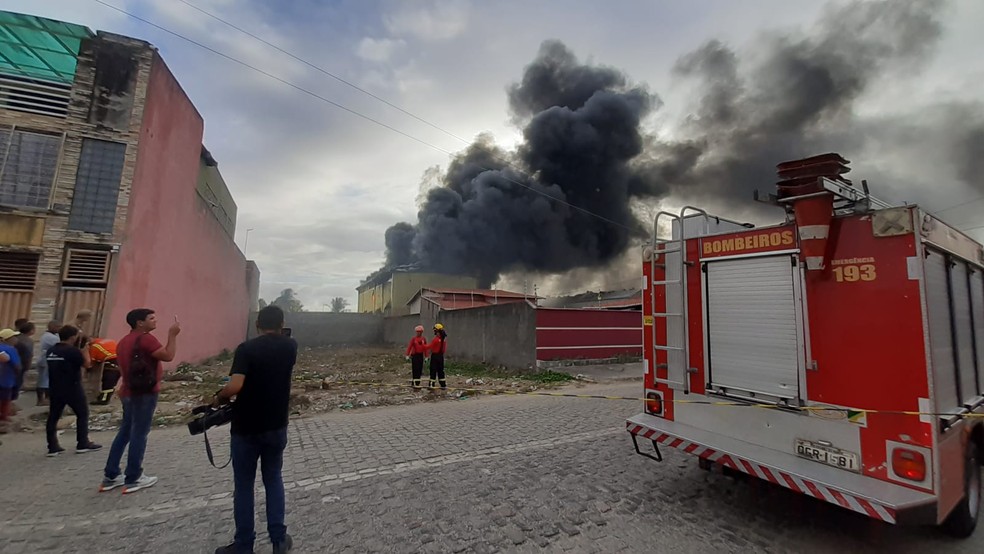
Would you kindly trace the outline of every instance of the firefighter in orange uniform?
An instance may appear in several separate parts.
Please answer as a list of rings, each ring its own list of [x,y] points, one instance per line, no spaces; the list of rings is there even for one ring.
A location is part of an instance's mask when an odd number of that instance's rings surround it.
[[[406,351],[406,358],[411,361],[412,367],[412,385],[415,390],[421,388],[421,379],[423,370],[424,358],[428,348],[428,344],[426,340],[423,336],[424,328],[421,324],[415,327],[415,336],[411,339]]]
[[[444,367],[444,356],[446,352],[447,344],[447,335],[442,324],[436,323],[433,329],[435,335],[428,347],[430,354],[430,378],[429,385],[432,390],[439,385],[441,389],[446,389],[447,385]]]
[[[102,364],[101,386],[96,399],[91,403],[95,405],[108,405],[121,374],[117,361],[117,344],[114,340],[97,338],[92,340],[88,348],[90,357],[95,364]]]

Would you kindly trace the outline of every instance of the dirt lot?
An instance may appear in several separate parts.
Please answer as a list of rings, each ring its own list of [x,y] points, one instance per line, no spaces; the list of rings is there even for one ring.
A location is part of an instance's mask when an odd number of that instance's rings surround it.
[[[351,410],[365,407],[443,401],[460,401],[481,393],[457,389],[469,388],[495,390],[530,391],[555,387],[574,379],[568,375],[550,371],[532,374],[525,374],[488,366],[449,359],[446,367],[449,391],[412,390],[409,386],[410,366],[398,348],[372,347],[342,347],[338,348],[302,348],[294,371],[291,410],[293,415],[302,416],[339,410]],[[231,355],[226,353],[196,365],[182,365],[166,376],[162,385],[155,423],[162,426],[187,423],[191,409],[213,395],[223,384],[231,368]],[[25,389],[18,403],[24,409],[15,419],[11,431],[43,431],[47,408],[34,408],[33,384],[35,376],[33,370],[26,378]],[[94,430],[113,430],[118,424],[123,408],[116,397],[106,406],[90,406],[90,428]],[[66,414],[59,427],[68,428],[73,426],[74,418]],[[373,383],[377,385],[357,385],[352,382]],[[94,397],[94,387],[88,396]],[[425,366],[424,377],[429,373]]]

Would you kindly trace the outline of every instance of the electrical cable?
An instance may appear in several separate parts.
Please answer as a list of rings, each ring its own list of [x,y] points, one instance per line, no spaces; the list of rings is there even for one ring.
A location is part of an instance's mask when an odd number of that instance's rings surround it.
[[[160,25],[113,5],[101,0],[92,0],[97,3],[139,21],[237,64],[254,71],[360,118],[375,124],[449,156],[454,156],[453,152],[440,147],[355,110],[338,103],[308,89],[277,76],[248,63]],[[632,231],[634,227],[620,223],[525,184],[500,173],[500,177],[506,181],[517,185],[530,191],[588,215],[618,227]],[[477,166],[486,171],[492,171],[491,168]]]

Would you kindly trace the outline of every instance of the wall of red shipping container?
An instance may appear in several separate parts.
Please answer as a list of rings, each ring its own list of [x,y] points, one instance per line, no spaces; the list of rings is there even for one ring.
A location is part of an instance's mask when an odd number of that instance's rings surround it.
[[[638,311],[591,309],[574,309],[540,308],[536,310],[536,358],[540,361],[584,359],[601,359],[619,356],[642,356],[642,313]]]

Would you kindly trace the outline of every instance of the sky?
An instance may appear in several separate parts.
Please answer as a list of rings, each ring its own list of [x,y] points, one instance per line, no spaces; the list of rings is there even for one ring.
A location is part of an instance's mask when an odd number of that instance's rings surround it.
[[[695,109],[688,89],[673,78],[673,66],[681,56],[714,38],[739,52],[772,31],[805,32],[829,5],[809,0],[592,1],[505,0],[498,2],[455,0],[280,0],[102,0],[165,28],[227,54],[365,116],[357,116],[91,0],[0,0],[0,9],[48,17],[147,40],[155,45],[205,120],[205,141],[239,206],[236,241],[261,268],[261,297],[271,301],[283,288],[293,288],[308,310],[323,310],[334,296],[345,297],[354,308],[359,281],[380,267],[384,257],[384,231],[398,221],[415,221],[422,194],[422,177],[431,167],[447,167],[450,152],[458,152],[482,132],[507,149],[522,139],[509,110],[506,88],[518,81],[545,39],[561,40],[580,60],[615,67],[659,96],[664,104],[648,124],[668,134]],[[916,71],[889,73],[855,108],[872,116],[917,110],[930,103],[984,98],[984,41],[977,28],[984,19],[984,1],[952,0],[943,11],[943,31],[928,61]],[[934,211],[946,208],[945,219],[965,228],[984,224],[984,202],[973,188],[945,179],[922,186],[873,183],[875,194],[891,201],[917,201]],[[577,292],[594,284],[577,273],[556,279],[521,274],[509,275],[499,285],[515,288],[540,279],[539,293]],[[405,114],[192,8],[203,9],[413,114],[433,126]],[[604,284],[631,286],[638,278],[624,268]],[[890,167],[911,151],[885,152],[877,162]],[[933,181],[932,168],[923,168],[922,178]],[[968,231],[974,238],[984,239],[984,229]]]

